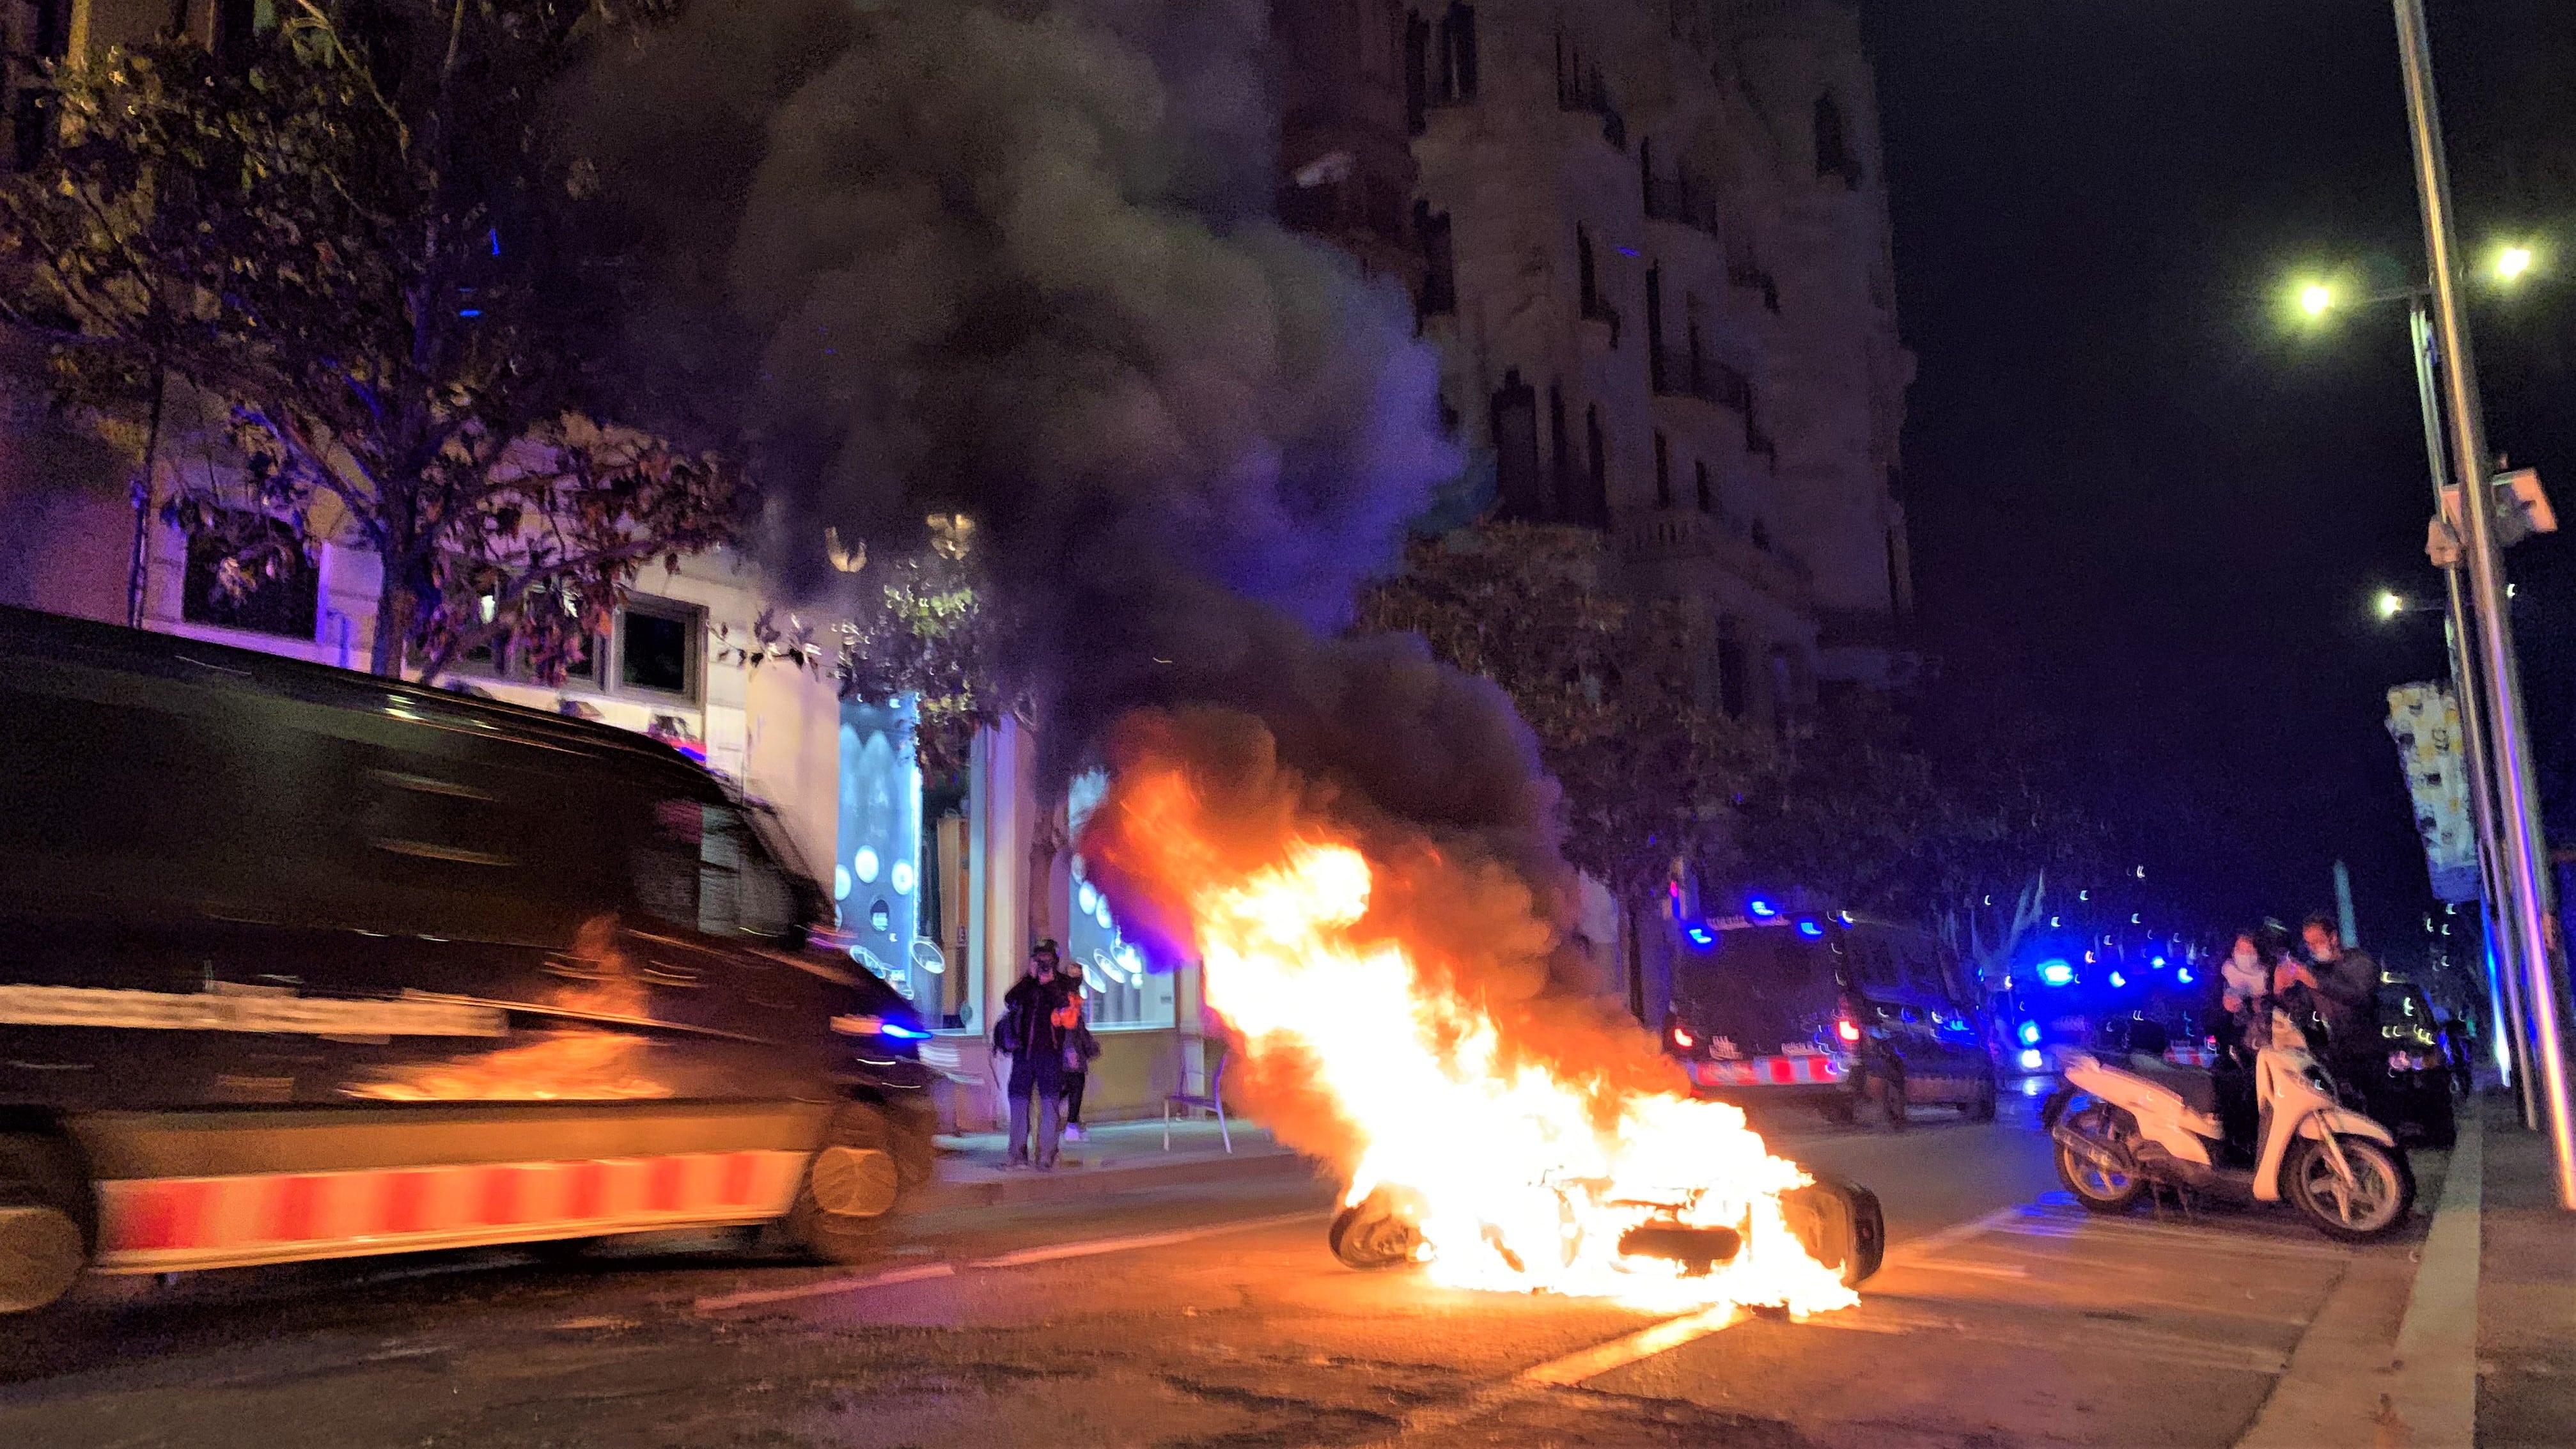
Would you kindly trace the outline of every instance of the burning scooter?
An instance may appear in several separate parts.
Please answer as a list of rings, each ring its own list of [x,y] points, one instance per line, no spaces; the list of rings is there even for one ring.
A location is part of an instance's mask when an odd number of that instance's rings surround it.
[[[1704,1278],[1732,1263],[1742,1249],[1750,1223],[1741,1219],[1732,1225],[1705,1222],[1699,1192],[1649,1200],[1610,1196],[1606,1180],[1551,1180],[1564,1224],[1557,1241],[1568,1262],[1582,1252],[1588,1206],[1627,1224],[1618,1231],[1617,1252],[1620,1259],[1669,1264],[1682,1278]],[[1855,1287],[1880,1267],[1885,1247],[1883,1217],[1877,1197],[1866,1188],[1839,1178],[1818,1177],[1812,1184],[1781,1194],[1781,1217],[1811,1257],[1838,1272],[1845,1287]],[[1429,1260],[1430,1249],[1421,1230],[1422,1199],[1407,1189],[1382,1186],[1336,1212],[1327,1232],[1333,1255],[1352,1269],[1373,1270]],[[1497,1252],[1512,1255],[1497,1233],[1486,1237]],[[1526,1266],[1513,1259],[1515,1272]]]

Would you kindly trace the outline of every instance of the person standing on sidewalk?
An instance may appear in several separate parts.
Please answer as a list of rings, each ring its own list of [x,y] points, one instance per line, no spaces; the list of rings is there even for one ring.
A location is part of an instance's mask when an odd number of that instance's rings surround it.
[[[1086,1140],[1080,1117],[1089,1061],[1098,1058],[1101,1050],[1087,1023],[1084,996],[1084,968],[1079,960],[1062,962],[1058,977],[1067,1002],[1057,1013],[1057,1025],[1067,1038],[1064,1050],[1065,1084],[1064,1138],[1070,1142]]]
[[[1059,1155],[1066,1038],[1057,1021],[1066,994],[1056,973],[1059,962],[1055,942],[1041,940],[1033,950],[1024,976],[1005,993],[1003,1014],[995,1029],[994,1048],[1011,1059],[1006,1089],[1009,1096],[1006,1170],[1034,1167],[1051,1172]]]

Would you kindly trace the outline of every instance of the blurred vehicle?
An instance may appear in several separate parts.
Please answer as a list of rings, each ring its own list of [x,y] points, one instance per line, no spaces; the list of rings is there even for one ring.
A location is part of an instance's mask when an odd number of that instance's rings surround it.
[[[2449,1149],[2457,1140],[2450,1057],[2425,992],[2412,982],[2383,980],[2374,992],[2374,1018],[2385,1056],[2375,1058],[2376,1068],[2351,1085],[2358,1090],[2370,1114],[2395,1129],[2403,1141],[2430,1149]]]
[[[1846,915],[1787,915],[1757,901],[1748,915],[1684,929],[1674,968],[1673,1005],[1663,1030],[1666,1050],[1681,1061],[1699,1094],[1742,1103],[1797,1102],[1813,1105],[1832,1122],[1851,1122],[1865,1109],[1894,1131],[1903,1129],[1909,1104],[1955,1105],[1976,1121],[1993,1119],[2000,1088],[1975,997],[1938,941],[1919,931]]]
[[[830,950],[830,899],[795,867],[768,815],[662,744],[600,725],[197,641],[0,608],[0,1310],[39,1308],[86,1271],[140,1273],[720,1225],[763,1225],[819,1257],[851,1262],[877,1251],[891,1214],[931,1170],[922,1027],[892,990]]]

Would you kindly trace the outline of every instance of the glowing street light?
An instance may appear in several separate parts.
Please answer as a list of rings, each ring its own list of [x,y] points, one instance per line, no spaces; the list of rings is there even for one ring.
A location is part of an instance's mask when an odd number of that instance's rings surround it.
[[[2310,282],[2302,287],[2299,294],[2299,303],[2303,311],[2311,317],[2321,317],[2333,306],[2334,298],[2331,288],[2321,282]]]
[[[2382,620],[2390,620],[2406,610],[2406,602],[2403,597],[2391,591],[2382,590],[2377,597],[2376,604],[2377,612]]]
[[[2525,245],[2508,245],[2498,250],[2492,268],[2500,281],[2513,282],[2529,272],[2534,262],[2533,249]]]

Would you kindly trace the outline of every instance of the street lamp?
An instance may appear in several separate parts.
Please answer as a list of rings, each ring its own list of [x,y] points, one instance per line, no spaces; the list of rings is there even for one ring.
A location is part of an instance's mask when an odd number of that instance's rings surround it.
[[[2407,603],[2405,599],[2392,591],[2382,590],[2378,595],[2376,601],[2376,609],[2382,621],[2391,620],[2407,610]]]
[[[2530,246],[2511,243],[2498,250],[2493,263],[2493,272],[2499,281],[2510,283],[2519,279],[2533,267],[2534,253]]]
[[[2333,307],[2335,299],[2332,289],[2326,284],[2319,282],[2310,282],[2301,287],[2298,300],[2303,311],[2312,318],[2321,318]]]
[[[2556,1194],[2562,1208],[2576,1209],[2576,1141],[2553,967],[2535,773],[2525,725],[2505,583],[2495,536],[2495,504],[2487,483],[2492,471],[2476,374],[2458,292],[2459,276],[2450,192],[2422,0],[2392,0],[2432,292],[2430,316],[2419,310],[2415,333],[2419,357],[2437,339],[2464,525],[2462,542],[2477,632],[2474,650],[2465,635],[2458,642],[2458,658],[2479,655],[2490,724],[2501,885],[2506,886],[2511,927],[2521,952],[2533,1071],[2551,1139]]]

